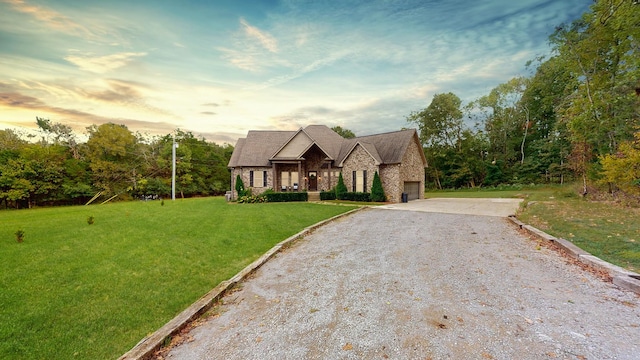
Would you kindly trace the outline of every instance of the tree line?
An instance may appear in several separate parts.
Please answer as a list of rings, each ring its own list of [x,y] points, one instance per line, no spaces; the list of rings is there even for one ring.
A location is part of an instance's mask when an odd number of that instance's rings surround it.
[[[0,207],[20,208],[47,205],[83,204],[96,197],[97,202],[116,197],[123,199],[154,197],[165,197],[171,195],[172,165],[172,150],[174,139],[178,145],[176,152],[176,194],[183,197],[215,195],[224,193],[230,186],[230,175],[227,165],[234,148],[230,145],[221,146],[196,137],[190,132],[178,130],[173,134],[151,137],[133,133],[124,125],[109,123],[87,127],[88,140],[82,144],[69,126],[38,117],[36,119],[41,138],[34,142],[26,141],[17,133],[9,129],[0,130]]]
[[[577,21],[557,27],[549,39],[553,51],[549,55],[532,60],[527,64],[533,75],[517,77],[495,87],[490,93],[463,105],[459,97],[452,92],[436,94],[428,107],[407,116],[408,123],[418,126],[428,162],[427,184],[433,188],[456,188],[505,184],[556,183],[579,181],[583,195],[598,187],[640,196],[640,7],[640,3],[630,0],[597,0]]]

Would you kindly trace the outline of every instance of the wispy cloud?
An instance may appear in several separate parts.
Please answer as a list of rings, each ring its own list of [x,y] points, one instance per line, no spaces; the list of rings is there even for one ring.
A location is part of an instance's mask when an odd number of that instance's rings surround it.
[[[87,36],[92,36],[92,32],[84,26],[74,21],[65,15],[51,9],[36,5],[33,5],[23,0],[0,0],[8,4],[16,11],[27,14],[33,17],[41,23],[54,30],[76,35]]]
[[[270,57],[276,56],[278,52],[278,42],[274,36],[267,32],[249,24],[245,19],[240,18],[241,31],[235,34],[233,47],[219,47],[218,50],[223,54],[223,58],[227,59],[232,65],[240,69],[257,72],[272,64]]]
[[[95,73],[105,73],[119,68],[125,66],[130,63],[136,58],[145,56],[148,54],[144,52],[133,53],[135,52],[126,52],[120,53],[102,56],[94,56],[93,54],[73,55],[66,56],[64,59],[76,65],[83,70]]]
[[[264,48],[273,53],[278,53],[278,43],[276,39],[272,35],[265,31],[263,31],[249,24],[245,19],[241,18],[240,22],[244,29],[244,32],[249,39],[254,39],[258,41]]]

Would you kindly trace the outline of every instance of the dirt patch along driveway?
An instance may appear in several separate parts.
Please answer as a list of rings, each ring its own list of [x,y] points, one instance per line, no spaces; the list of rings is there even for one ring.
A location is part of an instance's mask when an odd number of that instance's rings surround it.
[[[188,340],[165,355],[166,359],[426,359],[554,359],[636,359],[640,351],[640,301],[635,294],[621,290],[564,261],[560,256],[522,235],[504,218],[370,208],[324,226],[265,264],[236,291],[227,295],[218,310],[219,314],[204,321],[184,336]]]

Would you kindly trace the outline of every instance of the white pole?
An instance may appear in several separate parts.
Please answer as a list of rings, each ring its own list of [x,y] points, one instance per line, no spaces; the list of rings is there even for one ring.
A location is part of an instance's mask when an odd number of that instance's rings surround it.
[[[177,145],[175,141],[175,134],[173,138],[172,149],[172,200],[175,200],[175,187],[176,167],[176,149]]]

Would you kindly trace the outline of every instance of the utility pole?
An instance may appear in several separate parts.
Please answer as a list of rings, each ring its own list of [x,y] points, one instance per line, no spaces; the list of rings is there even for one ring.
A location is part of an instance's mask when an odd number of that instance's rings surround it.
[[[173,137],[172,150],[172,200],[175,200],[175,188],[176,168],[176,149],[178,145],[175,141],[175,133]]]

